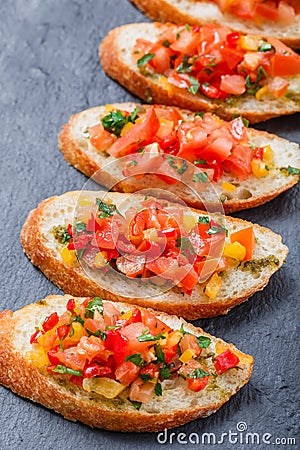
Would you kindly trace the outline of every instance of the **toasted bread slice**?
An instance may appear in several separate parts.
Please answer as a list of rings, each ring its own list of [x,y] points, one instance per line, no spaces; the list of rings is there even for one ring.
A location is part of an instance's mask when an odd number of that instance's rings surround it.
[[[44,200],[35,210],[31,211],[23,227],[21,234],[21,243],[26,254],[34,265],[38,266],[43,273],[55,284],[71,295],[82,296],[102,296],[108,300],[121,301],[137,304],[144,307],[151,307],[192,320],[202,317],[212,317],[222,314],[226,314],[230,309],[244,301],[249,297],[266,286],[272,274],[277,271],[284,262],[288,252],[287,247],[282,244],[281,237],[268,229],[253,224],[254,235],[256,242],[253,255],[253,260],[238,267],[225,270],[222,276],[222,287],[215,299],[210,298],[204,293],[206,282],[196,285],[191,295],[183,294],[176,287],[164,292],[157,285],[149,283],[146,286],[142,279],[131,279],[113,270],[107,272],[100,270],[95,274],[87,270],[85,266],[77,264],[69,266],[64,261],[60,252],[64,245],[58,243],[52,230],[54,226],[72,224],[76,218],[76,209],[78,200],[82,192],[75,191]],[[123,215],[130,208],[135,207],[136,211],[140,210],[144,196],[134,194],[108,193],[105,197],[105,201],[111,201]],[[224,224],[230,233],[252,226],[251,223],[226,216]],[[101,192],[88,191],[83,194],[93,201],[105,193]],[[183,205],[176,204],[176,208],[187,210]],[[199,215],[201,211],[193,210],[195,214]]]
[[[299,95],[300,91],[300,75],[290,78],[287,94],[280,98],[270,97],[258,100],[252,95],[247,94],[237,97],[231,98],[227,101],[209,98],[200,93],[194,94],[170,84],[165,76],[154,73],[146,76],[140,72],[132,55],[133,48],[137,39],[142,39],[152,42],[156,42],[161,34],[170,26],[157,23],[139,23],[121,26],[109,32],[100,46],[100,55],[102,66],[106,73],[136,95],[149,103],[155,103],[169,105],[174,105],[196,111],[204,110],[214,112],[224,119],[231,120],[235,114],[241,114],[252,123],[264,121],[277,116],[292,114],[300,111]]]
[[[218,6],[211,1],[177,0],[176,2],[169,0],[155,0],[151,1],[143,0],[131,0],[131,2],[139,8],[152,19],[162,22],[187,23],[201,26],[207,23],[213,23],[227,26],[235,30],[243,33],[264,35],[264,37],[275,36],[290,46],[296,48],[300,48],[300,14],[295,15],[295,21],[291,24],[283,24],[267,21],[263,24],[257,24],[253,21],[240,18],[232,14],[222,13]]]
[[[117,159],[111,156],[106,152],[99,152],[91,143],[89,135],[86,131],[100,122],[103,117],[113,110],[131,112],[137,108],[144,112],[150,106],[131,103],[120,103],[116,104],[97,107],[83,111],[71,117],[68,124],[64,125],[59,137],[59,146],[65,158],[69,163],[89,177],[94,175],[97,182],[111,189],[121,192],[135,192],[141,189],[152,187],[172,192],[177,195],[189,205],[199,209],[203,208],[203,201],[206,195],[195,195],[194,191],[184,184],[169,185],[165,182],[152,174],[144,174],[143,178],[124,177],[121,165],[117,164]],[[288,175],[287,166],[300,168],[300,152],[299,145],[265,132],[248,128],[247,133],[250,144],[259,147],[270,145],[274,153],[273,166],[266,177],[258,178],[252,174],[246,180],[242,181],[232,175],[224,173],[218,182],[211,182],[216,194],[214,196],[215,200],[222,199],[225,213],[232,212],[257,206],[265,203],[296,184],[299,179],[298,175]],[[179,110],[184,120],[192,122],[195,118],[195,114],[186,110]],[[237,188],[233,191],[229,192],[223,182],[232,184]]]
[[[174,382],[169,380],[162,381],[162,395],[158,397],[154,396],[150,402],[143,404],[138,412],[128,398],[128,388],[116,397],[111,399],[99,394],[85,391],[81,388],[70,382],[63,376],[51,375],[46,371],[45,362],[33,357],[34,347],[30,343],[30,338],[36,327],[41,326],[46,317],[55,311],[60,315],[64,312],[70,296],[56,296],[52,295],[34,304],[30,304],[15,312],[7,311],[0,312],[0,383],[20,395],[54,410],[70,420],[75,421],[80,421],[90,426],[127,432],[156,431],[178,426],[201,417],[205,417],[215,412],[233,395],[244,385],[248,382],[252,372],[253,358],[240,352],[234,346],[212,336],[176,317],[152,311],[161,320],[175,330],[179,330],[183,324],[186,331],[197,336],[202,335],[210,338],[211,342],[208,348],[203,350],[202,356],[212,352],[217,353],[216,346],[220,346],[224,350],[229,349],[237,355],[240,361],[238,365],[240,370],[232,369],[215,377],[215,382],[199,392],[194,392],[188,389],[185,382],[179,378]],[[119,303],[115,305],[119,310],[125,312],[133,308],[127,304]],[[75,300],[83,301],[83,298]]]

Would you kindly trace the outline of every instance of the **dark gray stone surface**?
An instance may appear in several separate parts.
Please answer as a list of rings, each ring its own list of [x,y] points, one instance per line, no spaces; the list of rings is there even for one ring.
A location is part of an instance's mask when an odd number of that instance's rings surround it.
[[[61,126],[71,114],[95,105],[130,100],[134,98],[102,72],[97,56],[98,44],[108,31],[115,26],[145,19],[127,0],[0,0],[0,24],[0,75],[1,183],[1,213],[0,232],[1,240],[0,265],[2,274],[0,309],[16,309],[59,290],[31,265],[22,252],[19,242],[19,232],[28,212],[44,198],[82,187],[87,178],[66,164],[57,147],[57,136]],[[295,438],[299,432],[297,403],[299,367],[297,336],[299,287],[299,259],[297,246],[299,241],[299,186],[260,208],[239,213],[238,216],[270,227],[275,231],[282,233],[284,242],[291,248],[286,266],[273,276],[267,288],[224,317],[199,321],[198,325],[228,341],[233,341],[239,348],[255,356],[255,367],[251,382],[217,413],[206,419],[196,421],[174,431],[177,433],[215,433],[219,441],[223,433],[236,432],[238,422],[246,422],[249,432],[259,433],[261,440],[264,433],[271,433],[270,443],[277,438]],[[177,443],[158,445],[155,434],[124,434],[90,429],[84,425],[68,422],[55,413],[15,395],[4,388],[0,388],[0,450],[67,449],[101,449],[206,448],[210,446]],[[269,121],[259,127],[277,133],[292,140],[300,141],[300,114],[291,117]],[[223,448],[256,449],[273,448],[266,444],[229,443],[226,437],[224,443],[216,446]],[[284,448],[297,448],[286,444]]]

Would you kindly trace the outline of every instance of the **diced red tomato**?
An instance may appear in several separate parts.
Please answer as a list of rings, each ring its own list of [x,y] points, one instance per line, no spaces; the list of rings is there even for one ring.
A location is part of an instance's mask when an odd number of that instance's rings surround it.
[[[148,382],[144,383],[140,378],[137,378],[132,384],[130,387],[129,396],[130,400],[145,403],[151,400],[153,396],[155,387],[155,383]]]
[[[76,348],[73,347],[71,348],[63,350],[65,351],[57,350],[56,355],[60,362],[64,365],[74,370],[78,370],[82,371],[84,368],[86,360],[86,357],[83,355],[79,355]]]
[[[233,148],[230,156],[224,161],[223,166],[224,170],[229,172],[235,176],[242,180],[246,178],[250,175],[252,171],[251,167],[252,153],[252,148],[242,145],[238,145]]]
[[[276,52],[273,57],[271,61],[272,74],[275,78],[276,75],[281,77],[288,76],[300,75],[300,56],[295,53],[291,54],[292,53],[284,53]]]
[[[82,357],[86,359],[90,362],[93,358],[105,350],[105,346],[103,341],[95,336],[89,336],[91,337],[83,336],[80,340],[77,346],[77,354]]]
[[[215,365],[216,371],[218,375],[223,373],[232,368],[237,366],[239,363],[239,359],[232,351],[228,349],[217,356],[216,359]]]
[[[159,73],[163,74],[168,70],[169,66],[169,61],[171,54],[171,53],[170,49],[160,45],[156,45],[151,49],[151,53],[154,53],[154,58],[150,61],[150,65],[154,68],[157,73]]]
[[[60,360],[57,356],[57,349],[51,349],[47,354],[48,358],[50,362],[50,364],[55,366],[59,365],[61,361]]]
[[[125,274],[126,274],[127,277],[131,278],[135,278],[143,274],[145,266],[145,256],[135,256],[131,255],[127,257],[125,256],[121,256],[117,258],[116,265],[119,271]]]
[[[126,386],[128,386],[137,378],[140,368],[130,361],[125,361],[118,365],[115,371],[115,378],[121,383]]]
[[[59,319],[57,312],[53,312],[49,317],[47,317],[42,325],[43,330],[46,332],[50,330],[55,327],[58,323]]]
[[[68,335],[70,331],[70,326],[65,325],[61,325],[56,329],[56,333],[60,340],[65,339]]]
[[[278,20],[278,11],[277,6],[275,2],[268,0],[270,1],[265,2],[257,3],[255,7],[255,14],[274,22]]]
[[[147,331],[147,327],[142,323],[133,323],[121,329],[120,334],[128,339],[127,346],[127,354],[143,353],[146,350],[153,345],[153,341],[139,342],[137,338]]]
[[[222,75],[221,80],[220,89],[228,94],[239,95],[243,94],[246,90],[245,78],[243,76],[239,75]]]
[[[221,54],[228,66],[231,70],[235,68],[243,59],[245,54],[241,51],[237,51],[236,48],[225,47],[220,49]],[[232,43],[232,39],[228,39],[231,41]],[[238,35],[237,34],[239,40],[239,33]]]
[[[114,358],[118,364],[124,361],[127,353],[127,347],[128,341],[127,337],[119,332],[119,330],[107,330],[106,332],[105,349],[113,351],[114,355]]]
[[[200,89],[203,94],[208,97],[213,99],[217,99],[222,97],[222,93],[220,89],[213,85],[209,83],[203,83],[200,85]]]
[[[280,77],[276,76],[276,77],[269,79],[267,84],[269,92],[275,97],[278,98],[282,97],[287,91],[289,85],[288,81]]]
[[[97,244],[99,248],[109,249],[113,249],[116,247],[116,243],[118,239],[119,231],[119,229],[115,221],[111,219],[99,219],[98,224],[99,222],[100,229],[96,232],[95,236]]]
[[[111,378],[113,377],[113,373],[111,368],[107,366],[100,365],[96,363],[90,363],[84,370],[84,377],[88,378],[99,377],[106,377]]]
[[[174,41],[170,47],[173,50],[177,52],[181,52],[187,54],[191,53],[194,49],[195,50],[199,42],[200,38],[198,33],[194,33],[183,28],[182,32],[179,32],[179,37]]]
[[[280,1],[278,5],[278,22],[288,25],[288,24],[292,24],[295,20],[295,11],[292,5],[288,4],[287,1]]]
[[[94,126],[89,128],[90,140],[91,144],[99,151],[102,152],[106,150],[112,145],[116,142],[117,138],[116,136],[106,131],[101,123],[98,123],[98,124]]]
[[[103,308],[103,315],[104,321],[106,326],[114,326],[119,318],[120,317],[120,313],[118,309],[110,302],[105,302]]]
[[[76,306],[75,300],[73,299],[69,299],[67,303],[67,310],[71,312],[73,315],[74,311],[74,310]]]
[[[258,147],[253,150],[253,158],[256,159],[263,160],[263,157],[264,151],[263,147]]]
[[[30,344],[34,344],[38,343],[38,338],[44,334],[45,333],[41,330],[37,330],[36,332],[32,334],[30,340]]]
[[[153,379],[158,377],[159,371],[158,365],[153,363],[149,363],[151,364],[148,364],[140,370],[140,374],[143,375],[149,375],[150,378]]]
[[[180,347],[181,352],[184,353],[185,350],[192,349],[195,353],[195,357],[199,356],[202,350],[199,346],[196,336],[195,336],[192,334],[185,334],[181,340],[179,345]]]
[[[143,322],[146,327],[149,328],[151,334],[155,336],[158,334],[169,332],[172,329],[163,322],[157,318],[154,314],[149,311],[145,309],[143,309],[143,313],[142,318],[143,316]]]
[[[151,139],[157,132],[160,126],[160,123],[155,113],[154,107],[152,106],[146,114],[144,119],[142,123],[136,124],[131,128],[128,131],[124,136],[120,138],[109,148],[108,152],[111,156],[118,157],[130,154],[132,150],[137,148]]]

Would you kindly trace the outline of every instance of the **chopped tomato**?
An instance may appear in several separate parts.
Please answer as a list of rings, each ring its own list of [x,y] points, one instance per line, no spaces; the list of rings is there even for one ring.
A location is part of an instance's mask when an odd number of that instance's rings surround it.
[[[46,332],[50,330],[56,326],[59,320],[58,314],[55,312],[48,317],[47,317],[42,325],[43,330]]]
[[[244,55],[242,51],[237,51],[236,48],[225,47],[220,49],[220,52],[223,58],[231,70],[235,68],[243,59]],[[239,39],[239,35],[238,33],[238,37]],[[232,38],[231,41],[232,43]]]
[[[103,341],[95,336],[89,336],[91,337],[83,336],[80,340],[77,346],[77,354],[82,357],[86,359],[90,362],[93,358],[105,350],[105,346]]]
[[[142,315],[145,326],[149,328],[151,334],[155,335],[168,332],[172,329],[163,322],[157,318],[154,314],[149,311],[145,309],[143,309],[143,315]]]
[[[278,17],[278,10],[275,2],[271,1],[266,1],[268,2],[257,3],[255,7],[255,14],[256,14],[269,20],[274,22],[277,21]]]
[[[278,98],[282,97],[287,91],[289,85],[288,81],[280,77],[276,76],[276,77],[269,79],[267,84],[269,92],[274,96]]]
[[[244,259],[245,261],[250,260],[252,259],[255,242],[255,237],[253,229],[253,227],[248,227],[240,230],[231,234],[230,236],[230,240],[233,244],[233,242],[238,242],[243,245],[246,249],[246,254]]]
[[[181,340],[179,345],[180,347],[181,352],[184,353],[185,350],[191,349],[194,351],[194,355],[195,357],[199,356],[202,350],[199,346],[196,336],[195,336],[192,334],[185,334]]]
[[[121,256],[117,259],[116,263],[118,270],[123,273],[130,278],[135,278],[143,274],[145,266],[145,256],[135,257],[131,256],[127,257],[125,256]]]
[[[118,239],[119,231],[118,227],[114,220],[108,219],[99,219],[98,222],[100,227],[96,233],[95,236],[97,244],[99,248],[109,249],[113,249],[116,247],[116,243]]]
[[[236,367],[239,363],[239,359],[232,351],[228,349],[217,356],[216,359],[215,365],[216,371],[218,375],[223,373],[232,368]]]
[[[189,389],[193,390],[193,391],[197,392],[205,388],[209,381],[210,375],[207,368],[197,361],[193,359],[184,364],[179,370],[179,373],[184,376],[187,380]],[[206,377],[204,374],[205,373],[209,374]],[[204,372],[202,376],[201,371]],[[201,373],[197,373],[198,370]]]
[[[254,0],[244,0],[240,1],[230,2],[231,6],[230,7],[230,12],[238,17],[240,17],[244,19],[253,19],[255,13],[254,10]]]
[[[98,124],[94,126],[89,128],[90,140],[91,144],[99,151],[101,152],[105,151],[116,142],[117,138],[116,136],[106,131],[101,123],[98,123]]]
[[[103,315],[104,321],[106,326],[114,326],[119,318],[120,317],[120,313],[118,309],[114,306],[112,302],[105,302],[103,309]]]
[[[283,24],[292,24],[295,20],[295,10],[292,5],[289,4],[285,1],[280,1],[278,5],[278,22],[282,23]]]
[[[272,74],[274,77],[277,76],[283,77],[286,76],[292,76],[300,74],[300,56],[295,53],[291,54],[292,53],[284,53],[276,52],[273,57],[271,61]]]
[[[107,330],[106,332],[105,349],[113,351],[114,354],[114,358],[117,363],[120,363],[124,361],[127,353],[127,347],[128,341],[127,337],[122,334],[117,330]]]
[[[113,373],[111,368],[110,367],[101,365],[96,363],[92,363],[87,366],[84,370],[84,377],[88,378],[97,377],[106,377],[111,378],[113,377]]]
[[[159,371],[158,365],[153,363],[149,363],[151,364],[148,364],[140,370],[141,375],[149,375],[150,378],[153,379],[158,377]]]
[[[73,347],[71,348],[63,350],[65,351],[57,350],[56,355],[60,362],[64,365],[74,370],[78,370],[82,371],[84,368],[86,360],[86,356],[78,354],[77,349]]]
[[[134,236],[138,236],[139,237],[143,235],[143,232],[146,228],[147,220],[149,219],[149,215],[150,213],[149,209],[143,209],[137,213],[131,221],[129,228],[130,232],[130,237]]]
[[[157,72],[162,74],[168,70],[169,66],[169,59],[171,55],[171,53],[170,49],[165,47],[166,46],[156,45],[158,46],[154,46],[151,50],[151,54],[152,53],[155,55],[150,62],[150,64],[156,71]]]
[[[118,365],[115,371],[115,378],[121,383],[126,386],[128,386],[137,378],[140,368],[130,361],[125,361]]]
[[[153,345],[153,341],[144,341],[140,342],[137,337],[141,337],[143,334],[148,334],[148,329],[143,323],[139,322],[140,323],[134,323],[127,326],[121,330],[121,335],[128,339],[127,346],[127,354],[143,353],[146,350]]]
[[[120,138],[109,148],[108,152],[111,156],[118,157],[126,155],[131,153],[132,149],[136,149],[143,144],[147,143],[157,132],[160,126],[160,123],[155,113],[154,107],[152,106],[146,114],[142,122],[133,126],[128,131],[124,136]]]
[[[220,87],[222,91],[226,92],[228,94],[239,95],[243,94],[246,90],[245,78],[243,76],[239,75],[223,75],[222,74]]]
[[[252,148],[242,145],[238,145],[233,148],[230,156],[224,161],[223,166],[224,170],[229,172],[235,176],[242,180],[246,178],[250,175],[252,171],[251,167],[252,153]]]
[[[179,35],[170,47],[173,50],[177,52],[183,52],[186,54],[188,54],[195,50],[199,42],[199,33],[193,33],[193,32],[183,28],[182,31],[179,31],[178,34]]]
[[[155,387],[155,383],[149,382],[144,383],[140,378],[137,378],[131,385],[129,393],[129,396],[130,400],[145,403],[149,401],[153,396]]]
[[[188,388],[193,391],[196,392],[198,392],[204,389],[207,385],[209,381],[209,376],[206,377],[193,379],[194,378],[188,378]]]

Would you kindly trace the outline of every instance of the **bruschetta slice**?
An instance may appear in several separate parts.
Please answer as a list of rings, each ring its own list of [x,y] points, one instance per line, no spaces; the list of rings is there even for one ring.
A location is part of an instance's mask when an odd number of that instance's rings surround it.
[[[0,383],[20,395],[54,410],[70,420],[82,422],[92,427],[99,427],[111,430],[131,432],[157,431],[178,426],[201,417],[205,417],[215,412],[249,381],[252,372],[253,358],[241,352],[234,346],[214,337],[176,317],[122,303],[113,303],[97,297],[81,298],[53,295],[16,311],[3,311],[0,315]]]

